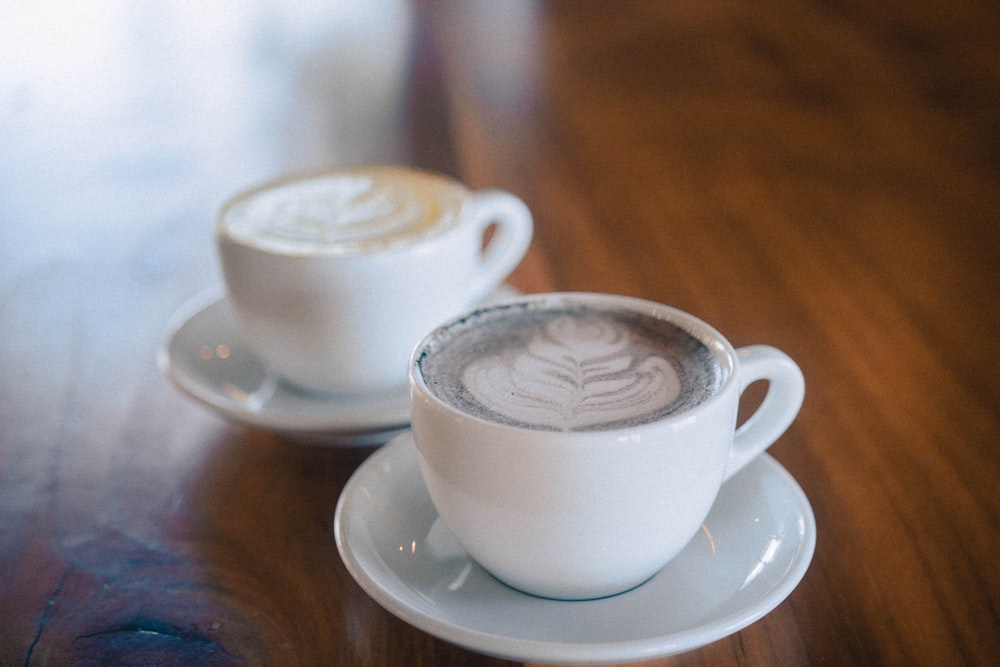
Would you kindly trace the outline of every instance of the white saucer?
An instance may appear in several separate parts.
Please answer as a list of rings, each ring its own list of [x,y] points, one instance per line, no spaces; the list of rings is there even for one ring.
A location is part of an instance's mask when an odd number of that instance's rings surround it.
[[[158,365],[181,391],[230,420],[322,444],[355,445],[381,444],[409,425],[408,391],[405,383],[393,389],[364,395],[330,397],[326,395],[301,392],[287,386],[267,371],[265,366],[246,345],[239,334],[230,306],[221,289],[215,289],[196,298],[181,308],[171,321],[170,333],[158,353]],[[487,301],[498,301],[520,293],[515,289],[504,284]]]
[[[799,583],[812,559],[816,535],[814,516],[806,496],[790,474],[770,456],[763,454],[724,486],[702,530],[680,555],[644,585],[620,595],[592,601],[570,602],[537,598],[506,587],[474,563],[439,519],[422,482],[411,433],[406,431],[371,455],[347,483],[337,504],[334,526],[337,545],[347,569],[370,596],[397,617],[435,636],[476,651],[516,661],[556,664],[603,664],[639,661],[680,653],[716,641],[753,623],[781,603]]]

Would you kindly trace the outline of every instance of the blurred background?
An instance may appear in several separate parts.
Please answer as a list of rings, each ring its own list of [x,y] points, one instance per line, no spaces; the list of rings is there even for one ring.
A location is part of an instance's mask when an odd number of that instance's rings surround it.
[[[193,283],[213,282],[212,218],[222,200],[240,189],[283,172],[341,164],[377,162],[409,162],[449,171],[447,142],[403,125],[408,109],[435,131],[440,130],[447,100],[413,91],[432,70],[424,65],[427,40],[409,0],[352,1],[348,0],[221,0],[209,3],[108,0],[11,0],[0,11],[0,286],[31,279],[20,272],[45,263],[101,257],[105,266],[112,255],[132,264],[131,270],[150,277],[170,265],[173,245],[202,241],[203,251],[179,253],[194,261],[175,277]],[[509,83],[524,87],[516,61],[532,57],[530,49],[517,48],[530,38],[532,3],[477,3],[464,16],[480,17],[489,30],[478,30],[464,18],[471,53],[483,54],[481,83],[494,98],[511,94]]]

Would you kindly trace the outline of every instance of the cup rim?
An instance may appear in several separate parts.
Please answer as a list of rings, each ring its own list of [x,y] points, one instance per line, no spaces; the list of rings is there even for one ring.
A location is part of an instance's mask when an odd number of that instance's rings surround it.
[[[674,423],[709,410],[728,395],[732,386],[737,382],[738,354],[733,345],[715,328],[696,316],[680,309],[650,300],[620,294],[576,291],[553,291],[524,295],[498,303],[485,305],[456,316],[438,325],[418,342],[411,353],[407,373],[412,400],[415,391],[439,408],[456,417],[495,429],[525,432],[538,430],[521,425],[498,422],[465,412],[439,397],[427,384],[420,369],[420,363],[428,346],[444,331],[470,318],[480,317],[484,313],[509,308],[557,300],[587,304],[612,306],[627,309],[675,324],[704,344],[724,367],[726,374],[721,384],[711,395],[690,408],[649,421],[606,429],[586,428],[571,431],[545,430],[549,435],[579,437],[586,434],[604,434],[661,427],[665,424]]]
[[[465,219],[474,191],[461,181],[444,173],[419,167],[389,163],[383,164],[373,163],[369,164],[330,166],[286,172],[242,188],[226,198],[217,208],[214,219],[213,231],[216,241],[229,243],[270,255],[282,257],[306,257],[310,258],[368,256],[373,253],[355,249],[330,251],[321,249],[302,251],[267,248],[232,233],[228,230],[225,221],[230,210],[235,206],[265,192],[289,185],[323,178],[354,174],[359,175],[379,173],[415,175],[448,184],[461,194],[460,209],[458,216],[459,220]],[[432,241],[463,225],[445,225],[430,234],[413,239],[400,246],[407,249]],[[383,248],[380,252],[390,251],[398,246],[390,245]]]

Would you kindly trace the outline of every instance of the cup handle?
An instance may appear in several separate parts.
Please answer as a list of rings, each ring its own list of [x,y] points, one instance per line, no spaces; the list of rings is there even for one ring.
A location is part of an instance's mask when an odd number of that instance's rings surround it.
[[[495,228],[493,235],[483,251],[481,265],[470,292],[475,300],[482,299],[499,286],[503,281],[518,265],[526,253],[532,239],[533,225],[531,213],[525,203],[512,194],[499,190],[483,190],[475,193],[475,209],[473,223],[479,230],[479,239],[492,224]]]
[[[759,380],[768,380],[769,386],[763,401],[756,411],[736,430],[724,477],[726,481],[765,450],[785,432],[797,415],[804,398],[805,385],[803,375],[797,364],[785,353],[773,347],[762,345],[742,347],[737,350],[740,368],[740,395],[752,383]]]

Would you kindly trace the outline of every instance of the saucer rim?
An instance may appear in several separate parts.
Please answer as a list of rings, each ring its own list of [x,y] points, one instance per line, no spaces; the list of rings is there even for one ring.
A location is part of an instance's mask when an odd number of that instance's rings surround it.
[[[182,372],[175,360],[177,339],[196,317],[204,315],[209,309],[217,308],[229,300],[224,288],[214,286],[187,300],[171,317],[167,327],[168,332],[156,353],[158,368],[180,391],[217,414],[231,421],[248,426],[301,437],[342,439],[353,444],[368,444],[369,440],[381,438],[383,442],[409,426],[406,383],[373,394],[372,404],[381,397],[384,405],[391,406],[395,413],[390,419],[357,419],[296,415],[274,410],[257,412],[243,409],[233,402],[221,400],[221,396],[193,374]],[[332,405],[338,400],[334,397],[326,401],[319,398],[297,397],[292,390],[281,388],[286,395],[299,400]]]
[[[776,476],[802,521],[801,536],[790,564],[773,587],[751,605],[693,628],[645,638],[593,643],[529,639],[488,632],[447,621],[436,615],[417,610],[387,588],[379,585],[376,576],[367,571],[355,554],[346,534],[344,513],[356,486],[386,458],[396,456],[406,447],[415,447],[410,430],[397,435],[367,458],[346,483],[337,502],[333,523],[336,545],[342,560],[352,577],[370,597],[386,610],[409,624],[438,638],[473,651],[509,660],[553,664],[600,665],[649,660],[678,654],[696,649],[722,639],[751,625],[780,605],[801,582],[814,556],[817,530],[814,513],[806,495],[794,477],[766,451],[752,462],[766,466],[768,474]],[[587,601],[558,602],[553,603],[579,606],[591,603]],[[748,471],[741,471],[726,483],[730,484]],[[527,594],[514,592],[527,600],[536,599]],[[395,571],[385,564],[385,572],[397,575]]]
[[[362,401],[368,408],[379,406],[379,416],[330,418],[328,411],[314,416],[294,415],[275,410],[255,411],[243,409],[237,404],[225,399],[194,375],[180,372],[172,352],[176,339],[195,317],[229,300],[224,284],[217,284],[200,292],[183,303],[168,320],[167,334],[156,351],[157,366],[176,388],[198,403],[231,422],[277,433],[308,444],[331,446],[379,446],[408,429],[410,424],[408,387],[405,380],[398,385],[369,394],[342,397]],[[501,302],[522,295],[521,290],[507,282],[501,282],[481,303]],[[335,396],[326,400],[297,395],[293,390],[281,386],[284,397],[329,407],[338,404]],[[234,334],[242,344],[242,339],[234,328]]]

